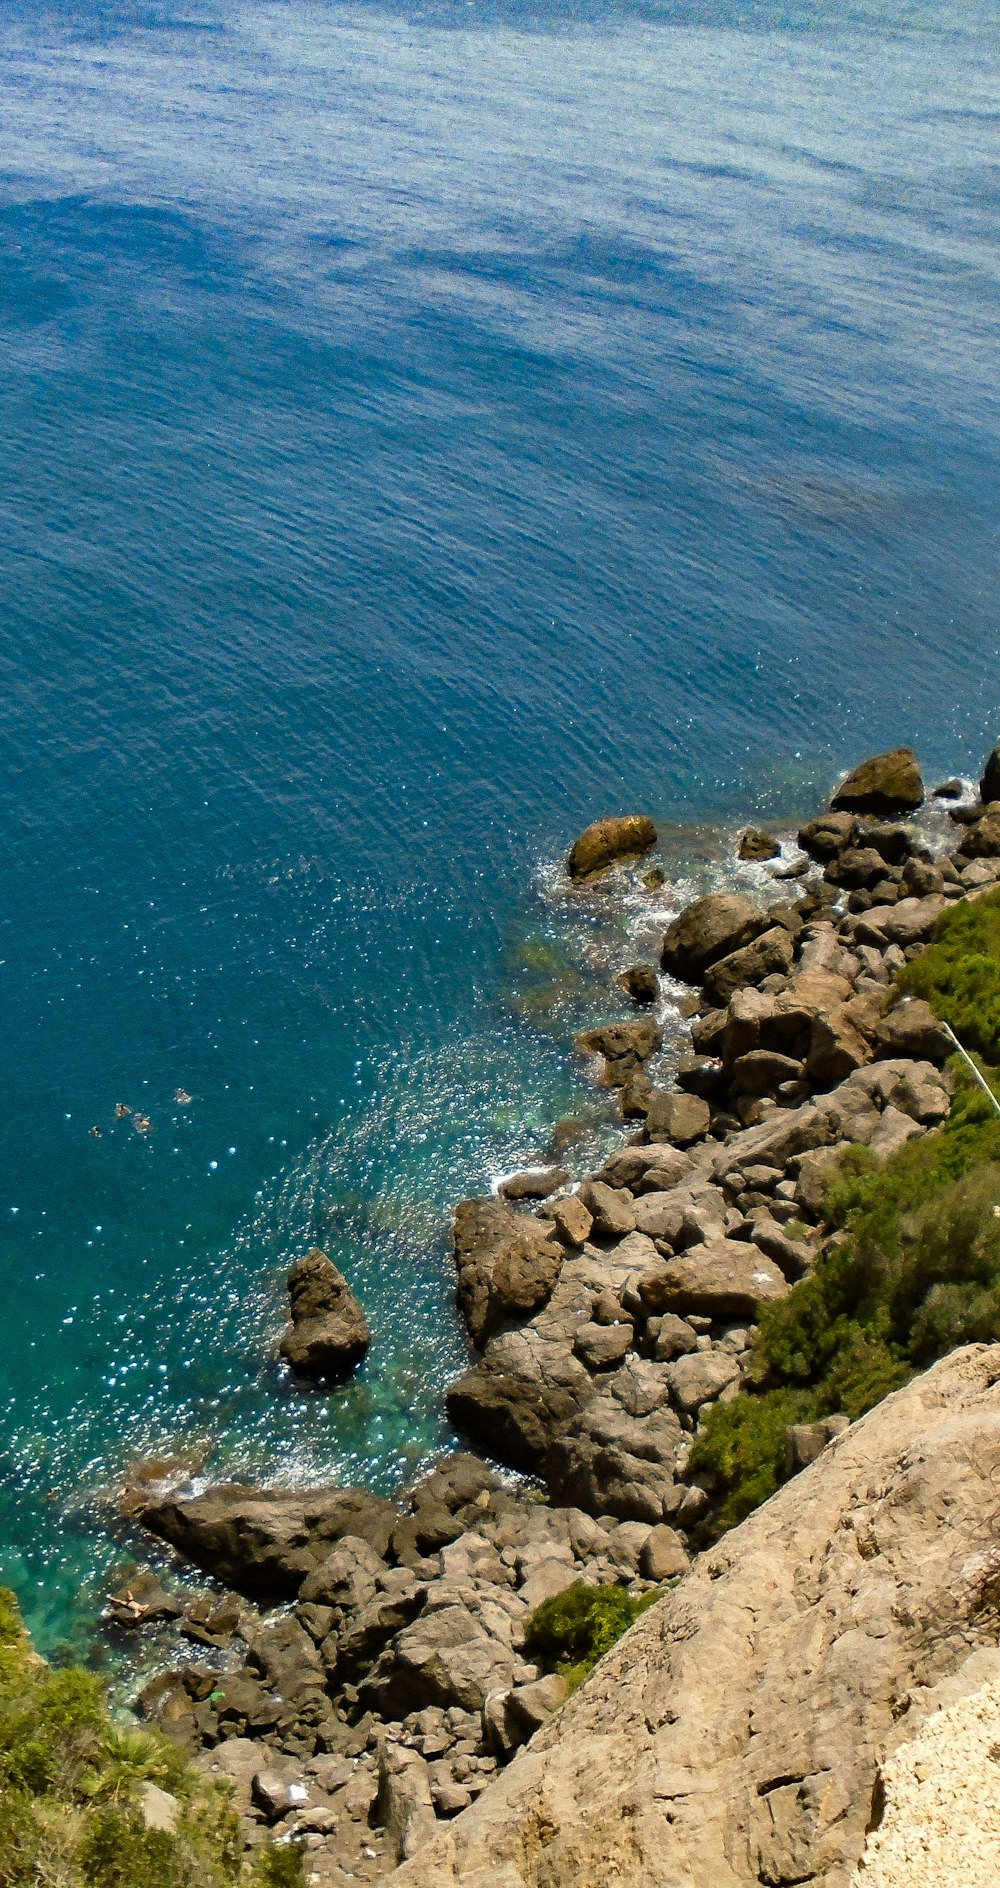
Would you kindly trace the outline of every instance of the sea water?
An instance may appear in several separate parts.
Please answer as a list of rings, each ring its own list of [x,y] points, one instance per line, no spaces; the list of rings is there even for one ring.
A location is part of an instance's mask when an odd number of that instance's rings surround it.
[[[132,1549],[107,1503],[130,1458],[189,1449],[210,1473],[292,1481],[355,1477],[389,1490],[448,1442],[441,1391],[468,1355],[453,1307],[446,1217],[453,1198],[544,1152],[553,1120],[571,1112],[599,1139],[607,1114],[572,1052],[572,1028],[607,1011],[613,952],[592,907],[566,909],[553,867],[580,826],[605,811],[649,810],[682,861],[724,854],[708,830],[811,810],[840,768],[883,744],[914,741],[930,773],[974,772],[998,728],[1000,74],[996,7],[973,4],[562,4],[443,0],[397,8],[248,0],[8,2],[0,20],[0,967],[2,1002],[0,1561],[45,1649],[87,1646],[114,1560]],[[273,1365],[287,1264],[315,1241],[344,1265],[375,1332],[368,1364],[338,1392],[298,1393]]]

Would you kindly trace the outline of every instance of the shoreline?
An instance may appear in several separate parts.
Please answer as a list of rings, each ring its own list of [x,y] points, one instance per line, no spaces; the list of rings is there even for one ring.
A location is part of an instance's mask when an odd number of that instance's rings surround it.
[[[892,973],[921,950],[943,910],[1000,882],[1000,852],[960,852],[973,827],[967,795],[940,802],[937,854],[895,814],[829,812],[802,826],[804,869],[772,883],[777,895],[766,912],[740,892],[712,892],[683,909],[667,928],[655,997],[577,1038],[621,1103],[621,1144],[591,1173],[560,1176],[544,1196],[502,1197],[503,1185],[455,1210],[458,1299],[475,1358],[446,1394],[451,1420],[483,1455],[449,1455],[395,1502],[357,1490],[132,1489],[131,1515],[233,1594],[213,1588],[184,1615],[152,1575],[132,1626],[173,1614],[196,1656],[144,1688],[142,1714],[202,1748],[201,1766],[234,1782],[249,1841],[269,1833],[305,1841],[307,1876],[318,1884],[378,1878],[475,1799],[567,1694],[564,1682],[528,1655],[524,1632],[537,1606],[580,1580],[641,1596],[677,1579],[713,1536],[711,1480],[689,1466],[692,1445],[709,1409],[739,1396],[759,1307],[783,1299],[823,1250],[823,1173],[846,1145],[859,1142],[883,1157],[941,1122],[950,1108],[947,1040],[889,1005]],[[655,1081],[665,1013],[684,1011],[690,1042],[668,1087]],[[837,1429],[814,1424],[788,1441],[795,1469],[813,1459]],[[609,872],[640,873],[631,858]],[[504,1469],[536,1479],[513,1485]]]

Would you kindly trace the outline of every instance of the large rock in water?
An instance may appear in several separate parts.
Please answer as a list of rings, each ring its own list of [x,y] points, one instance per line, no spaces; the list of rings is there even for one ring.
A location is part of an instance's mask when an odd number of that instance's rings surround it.
[[[460,1201],[454,1213],[454,1254],[458,1275],[457,1300],[473,1343],[481,1349],[490,1335],[509,1320],[527,1318],[548,1301],[562,1266],[565,1251],[549,1225],[517,1213],[496,1198],[477,1198]]]
[[[980,784],[980,797],[984,804],[989,804],[1000,800],[1000,743],[991,752],[985,763],[983,775]]]
[[[567,872],[573,880],[584,879],[607,868],[619,859],[641,855],[656,843],[657,833],[652,820],[643,814],[603,819],[592,823],[576,840],[567,858]]]
[[[399,1513],[390,1501],[361,1489],[322,1488],[310,1490],[261,1489],[239,1484],[218,1484],[195,1496],[172,1495],[149,1503],[132,1514],[143,1527],[174,1547],[182,1557],[236,1590],[261,1599],[277,1601],[293,1598],[309,1574],[326,1558],[335,1543],[347,1534],[364,1540],[383,1556]]]
[[[692,902],[668,927],[663,938],[661,962],[664,970],[683,981],[698,983],[710,965],[741,948],[767,926],[767,921],[756,909],[749,899],[739,894],[712,893]]]
[[[924,802],[924,789],[917,756],[912,748],[902,747],[867,759],[851,772],[833,795],[831,806],[836,811],[890,815],[915,810]]]
[[[297,1373],[313,1377],[340,1379],[348,1374],[366,1354],[372,1336],[363,1309],[341,1272],[319,1248],[314,1248],[292,1268],[287,1281],[290,1300],[290,1321],[280,1340],[279,1353]]]
[[[970,1690],[998,1672],[994,1595],[1000,1562],[993,1523],[1000,1470],[1000,1347],[974,1346],[955,1353],[853,1425],[763,1507],[712,1550],[606,1654],[591,1677],[477,1801],[390,1878],[394,1888],[730,1888],[809,1882],[811,1888],[848,1888],[881,1799],[880,1764],[917,1732],[945,1687]]]

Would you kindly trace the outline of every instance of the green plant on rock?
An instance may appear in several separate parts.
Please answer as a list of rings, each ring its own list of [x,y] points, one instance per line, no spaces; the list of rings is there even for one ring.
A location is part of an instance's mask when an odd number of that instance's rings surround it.
[[[965,1047],[978,1052],[992,1065],[1000,1064],[1000,893],[994,893],[973,902],[961,901],[952,905],[937,922],[932,943],[901,972],[896,982],[900,993],[926,999],[940,1018],[949,1023]]]
[[[848,1149],[831,1179],[826,1196],[826,1219],[841,1235],[829,1241],[812,1274],[797,1284],[785,1299],[762,1309],[744,1394],[710,1412],[692,1449],[691,1466],[716,1493],[715,1528],[719,1533],[738,1523],[778,1487],[786,1474],[786,1427],[843,1412],[854,1421],[919,1370],[965,1341],[1000,1341],[1000,1121],[985,1096],[959,1067],[953,1108],[941,1130],[906,1144],[884,1164],[863,1148]],[[1000,901],[989,901],[988,925],[1000,924]]]
[[[636,1599],[621,1585],[592,1586],[579,1580],[562,1592],[541,1603],[531,1616],[526,1627],[526,1646],[533,1656],[566,1679],[572,1689],[582,1682],[598,1661],[659,1595],[656,1591]]]
[[[54,1670],[34,1654],[12,1594],[0,1588],[0,1888],[164,1888],[303,1888],[301,1852],[294,1846],[262,1853],[249,1870],[244,1864],[240,1827],[225,1786],[207,1783],[193,1768],[180,1748],[155,1732],[120,1728],[109,1719],[98,1679],[77,1669]],[[152,1783],[169,1792],[177,1804],[175,1830],[149,1829],[142,1814],[142,1787]]]

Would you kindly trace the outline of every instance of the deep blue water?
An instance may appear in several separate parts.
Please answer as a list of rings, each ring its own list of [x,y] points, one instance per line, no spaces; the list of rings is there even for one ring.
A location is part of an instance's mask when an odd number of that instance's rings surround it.
[[[407,10],[235,0],[33,6],[8,2],[0,22],[0,831],[4,1068],[0,1225],[5,1311],[0,1432],[0,1557],[46,1647],[87,1631],[111,1553],[97,1498],[131,1453],[212,1439],[217,1471],[395,1480],[442,1440],[441,1387],[465,1356],[454,1318],[444,1224],[453,1197],[543,1147],[556,1115],[594,1107],[568,1049],[574,1017],[595,1013],[604,979],[575,986],[589,931],[544,895],[552,860],[595,813],[634,806],[686,826],[809,808],[839,768],[877,745],[915,740],[931,772],[973,771],[998,731],[1000,80],[996,7],[979,4],[576,6],[416,3]],[[358,1383],[330,1398],[292,1396],[268,1366],[286,1261],[316,1238],[342,1260],[366,1300],[376,1343]],[[113,1116],[118,1101],[150,1114],[150,1135]]]

